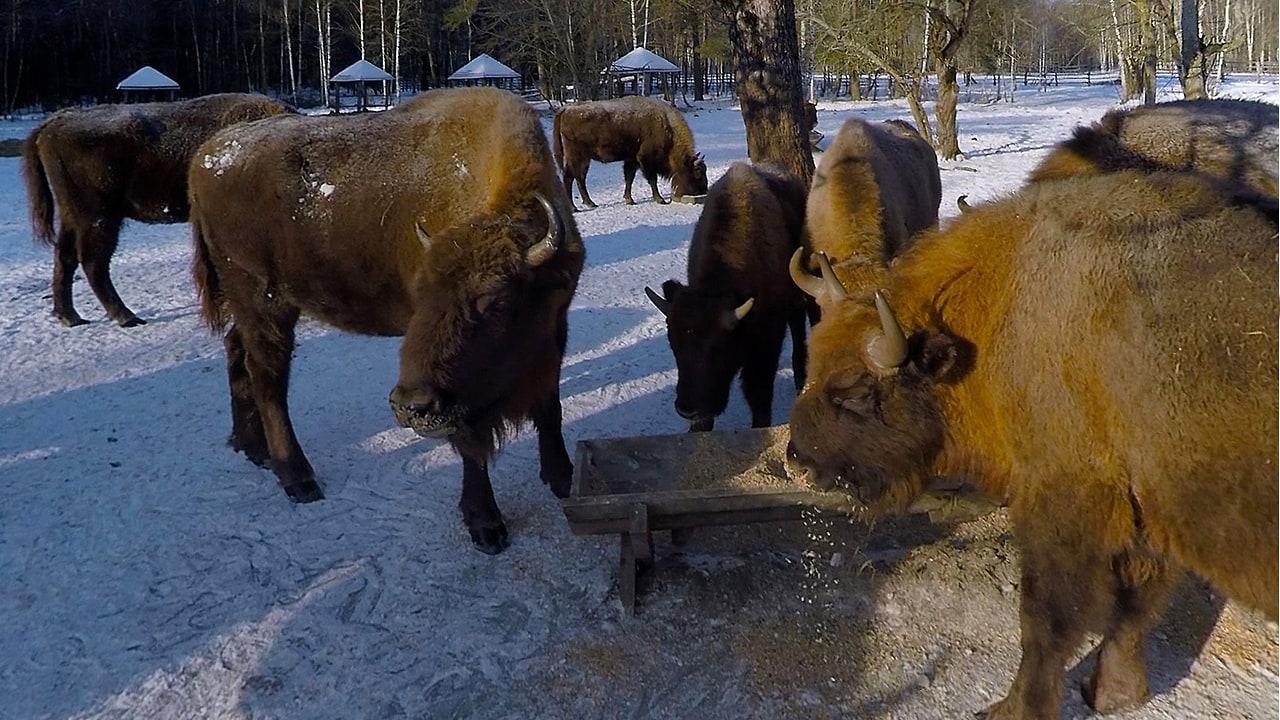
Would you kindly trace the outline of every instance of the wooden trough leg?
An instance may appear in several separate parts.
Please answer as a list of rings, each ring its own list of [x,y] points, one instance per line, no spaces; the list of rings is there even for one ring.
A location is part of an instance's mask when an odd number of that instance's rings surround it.
[[[636,614],[636,601],[637,579],[642,569],[651,565],[654,557],[652,534],[649,526],[648,509],[644,503],[637,503],[632,506],[629,532],[620,534],[619,594],[625,611],[630,614]]]

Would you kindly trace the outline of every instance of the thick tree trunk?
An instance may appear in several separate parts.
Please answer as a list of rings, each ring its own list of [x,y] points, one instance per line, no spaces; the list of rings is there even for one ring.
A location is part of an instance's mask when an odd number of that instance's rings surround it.
[[[936,138],[935,149],[940,157],[947,160],[956,159],[960,154],[958,143],[958,133],[956,120],[959,89],[957,81],[957,71],[955,65],[940,58],[937,62],[937,96],[935,108],[936,118]]]
[[[804,104],[795,13],[792,0],[719,0],[730,18],[729,37],[732,45],[735,64],[735,83],[746,130],[749,157],[753,162],[772,161],[782,164],[807,184],[812,178],[814,166],[804,118]]]
[[[1202,99],[1206,97],[1205,86],[1205,66],[1199,27],[1197,0],[1181,0],[1181,49],[1179,67],[1179,77],[1183,90],[1184,97],[1188,99]]]

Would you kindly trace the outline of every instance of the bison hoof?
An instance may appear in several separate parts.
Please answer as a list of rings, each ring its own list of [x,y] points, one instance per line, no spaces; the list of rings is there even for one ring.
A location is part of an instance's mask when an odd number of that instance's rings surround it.
[[[713,430],[714,426],[714,419],[708,419],[706,420],[699,420],[691,422],[689,428],[689,432],[705,432]]]
[[[288,485],[283,486],[284,491],[291,501],[298,504],[308,503],[324,499],[324,495],[319,485],[313,480],[307,480]]]
[[[118,325],[123,328],[135,327],[147,324],[146,321],[136,316],[131,315],[117,320]]]
[[[497,555],[507,548],[509,544],[509,535],[504,523],[501,521],[494,527],[469,528],[472,541],[479,550],[488,555]]]
[[[70,315],[58,315],[57,318],[62,325],[69,328],[88,324],[88,322],[76,314]]]

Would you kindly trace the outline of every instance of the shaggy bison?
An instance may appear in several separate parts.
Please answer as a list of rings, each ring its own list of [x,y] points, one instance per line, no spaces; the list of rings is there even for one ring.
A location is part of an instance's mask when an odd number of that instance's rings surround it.
[[[1230,182],[1263,197],[1277,198],[1277,158],[1280,152],[1280,112],[1276,105],[1255,101],[1228,99],[1203,99],[1178,101],[1110,111],[1099,121],[1090,126],[1077,128],[1071,138],[1059,144],[1030,174],[1031,181],[1127,169],[1146,170],[1191,170]]]
[[[991,720],[1058,718],[1065,665],[1091,630],[1104,636],[1096,668],[1083,687],[1086,702],[1101,713],[1135,705],[1148,698],[1142,635],[1158,616],[1178,567],[1201,575],[1230,597],[1277,616],[1277,377],[1276,214],[1193,172],[1124,171],[1033,182],[1006,199],[972,208],[942,230],[924,234],[887,270],[882,291],[844,293],[830,272],[819,287],[824,316],[811,335],[808,386],[791,412],[791,459],[810,483],[851,493],[874,512],[904,509],[930,475],[966,476],[1008,504],[1021,554],[1022,663],[1006,697],[984,713]]]
[[[643,96],[629,96],[615,99],[580,103],[560,110],[553,119],[552,140],[555,160],[562,173],[565,192],[572,199],[572,185],[575,179],[585,207],[597,207],[587,192],[585,181],[591,160],[608,163],[622,161],[625,181],[624,198],[627,204],[635,204],[630,190],[638,168],[649,183],[655,203],[666,203],[657,189],[657,176],[671,179],[673,199],[706,193],[708,185],[706,166],[701,155],[695,153],[693,136],[681,113],[664,101]]]
[[[174,223],[188,221],[187,168],[195,149],[218,130],[233,124],[288,112],[287,106],[263,96],[250,94],[217,94],[184,101],[103,106],[59,111],[39,125],[23,144],[23,174],[29,199],[31,221],[36,238],[54,246],[53,313],[65,326],[77,326],[86,323],[73,307],[72,282],[77,266],[82,264],[89,285],[110,317],[123,327],[145,324],[121,300],[111,279],[109,268],[123,222],[128,218],[146,223]],[[60,222],[55,242],[53,221],[55,202]]]
[[[584,260],[584,248],[550,158],[546,137],[532,108],[505,90],[481,88],[432,91],[387,112],[323,118],[280,117],[230,128],[201,146],[190,168],[194,271],[206,321],[225,335],[232,418],[231,446],[259,465],[269,464],[289,498],[301,503],[323,496],[294,433],[286,404],[295,323],[304,314],[348,332],[402,337],[399,380],[389,396],[397,422],[425,436],[446,438],[464,461],[460,512],[477,548],[493,555],[508,546],[508,533],[492,492],[487,465],[503,437],[529,418],[537,429],[543,482],[558,496],[567,495],[573,469],[562,436],[559,374],[567,337],[567,313]]]
[[[807,205],[806,222],[812,251],[825,253],[836,265],[848,259],[888,261],[899,253],[917,232],[937,225],[941,196],[941,179],[935,151],[911,125],[898,119],[873,124],[857,118],[845,122],[816,167]]]
[[[665,281],[660,295],[646,286],[646,294],[666,318],[668,338],[678,369],[675,409],[693,431],[712,430],[715,417],[725,411],[733,378],[741,372],[742,391],[751,412],[753,428],[772,425],[773,384],[785,334],[789,325],[793,350],[792,363],[797,391],[803,387],[806,357],[804,297],[788,279],[787,260],[800,243],[805,199],[805,185],[781,167],[768,163],[754,165],[735,163],[710,189],[688,250],[687,285],[674,280]]]

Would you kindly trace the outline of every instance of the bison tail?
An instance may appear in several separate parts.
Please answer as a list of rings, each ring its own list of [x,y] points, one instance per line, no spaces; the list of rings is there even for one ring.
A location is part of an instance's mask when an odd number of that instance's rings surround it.
[[[216,268],[212,261],[208,247],[204,239],[200,221],[196,214],[192,212],[191,225],[194,250],[192,265],[192,275],[199,295],[201,316],[212,332],[219,333],[226,329],[230,319]]]
[[[54,236],[53,221],[53,198],[44,166],[39,156],[37,145],[38,127],[22,144],[22,173],[29,201],[29,213],[34,235],[37,240],[52,245]]]
[[[561,136],[561,112],[557,111],[553,117],[552,138],[552,143],[553,157],[558,171],[563,167],[563,142]]]

